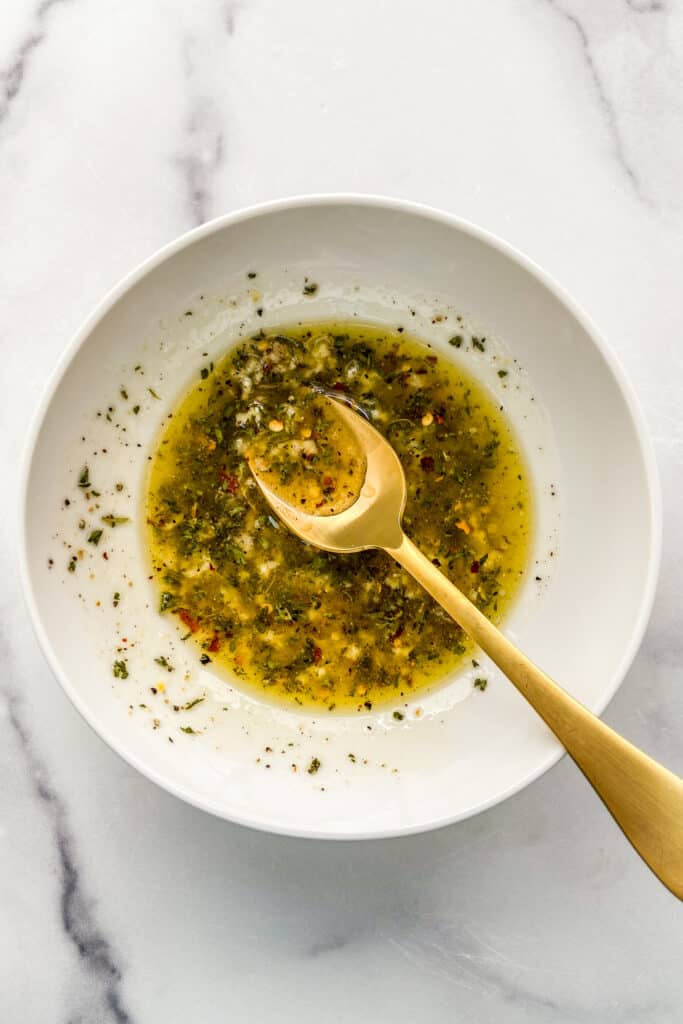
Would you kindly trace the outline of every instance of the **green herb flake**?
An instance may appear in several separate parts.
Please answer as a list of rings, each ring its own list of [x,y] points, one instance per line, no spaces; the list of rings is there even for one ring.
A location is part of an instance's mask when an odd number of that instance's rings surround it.
[[[205,367],[202,367],[200,372],[200,376],[202,380],[206,380],[208,378],[209,374],[209,369]]]
[[[160,606],[159,608],[160,612],[164,612],[170,608],[173,602],[173,594],[167,591],[161,592],[160,601]]]
[[[116,660],[113,664],[113,673],[114,677],[126,680],[129,676],[128,668],[125,660]]]
[[[473,684],[475,688],[481,691],[485,691],[488,685],[488,679],[481,677],[476,677]]]
[[[211,663],[212,659],[205,653],[202,653],[199,659],[199,660],[202,665],[206,665],[210,663]]]
[[[318,772],[321,766],[321,762],[317,757],[313,757],[310,762],[306,770],[309,775],[313,775]]]
[[[197,731],[190,726],[181,726],[180,731],[186,734],[197,735]]]
[[[96,546],[98,545],[104,530],[98,529],[92,531],[88,537],[88,542]]]
[[[125,400],[128,400],[128,393],[126,389],[122,386],[120,389],[120,393],[121,397]]]
[[[476,349],[481,352],[485,352],[485,338],[480,338],[472,335],[472,346]]]
[[[190,710],[205,700],[205,697],[201,696],[190,701],[183,705],[181,709],[186,711]]]
[[[503,369],[497,371],[497,373],[498,377],[502,379],[508,376],[508,371]]]
[[[319,285],[316,283],[310,282],[312,283],[306,283],[303,288],[303,295],[313,295],[318,291]]]
[[[72,556],[68,563],[67,568],[70,573],[75,573],[77,564],[77,558],[74,556]]]
[[[129,517],[123,516],[116,516],[112,514],[109,514],[101,517],[101,521],[107,525],[113,528],[126,523],[130,521]]]
[[[140,405],[137,405],[133,406],[132,411],[135,415],[138,415],[140,410]]]
[[[401,711],[395,710],[393,713],[393,718],[398,721],[400,721],[404,720],[404,715]]]
[[[165,656],[159,656],[154,659],[154,662],[169,672],[175,671],[175,667],[170,664]]]
[[[117,608],[119,604],[121,599],[121,595],[120,592],[114,592],[112,600],[113,607]]]
[[[463,341],[463,335],[455,335],[450,338],[448,342],[451,346],[458,348],[462,347]]]
[[[152,397],[153,398],[160,401],[160,397],[157,393],[152,387],[148,387],[147,389],[149,393]]]
[[[356,763],[357,759],[355,754],[351,753],[350,752],[347,756],[349,760],[353,763]]]
[[[83,468],[79,476],[78,483],[78,487],[82,489],[87,489],[91,486],[89,474],[89,468],[86,464]]]

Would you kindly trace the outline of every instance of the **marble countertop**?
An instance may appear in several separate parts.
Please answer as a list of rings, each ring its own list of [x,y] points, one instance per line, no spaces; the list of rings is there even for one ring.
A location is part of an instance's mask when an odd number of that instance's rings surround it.
[[[449,209],[503,236],[547,268],[576,296],[610,339],[639,393],[656,445],[665,498],[664,562],[653,617],[640,653],[605,719],[683,774],[683,632],[681,625],[683,446],[683,3],[663,0],[502,0],[495,5],[443,0],[347,0],[346,4],[267,0],[141,0],[134,4],[57,0],[11,0],[0,8],[0,325],[3,361],[0,442],[3,492],[0,619],[0,908],[0,1007],[7,1023],[156,1024],[179,1021],[335,1021],[669,1024],[683,1019],[682,908],[645,869],[568,759],[515,798],[469,821],[434,834],[384,842],[324,844],[267,836],[211,819],[159,790],[116,757],[83,723],[52,677],[38,649],[21,597],[17,574],[15,513],[19,452],[42,388],[60,352],[92,306],[127,270],[176,235],[217,214],[266,198],[316,191],[362,191],[404,196]]]

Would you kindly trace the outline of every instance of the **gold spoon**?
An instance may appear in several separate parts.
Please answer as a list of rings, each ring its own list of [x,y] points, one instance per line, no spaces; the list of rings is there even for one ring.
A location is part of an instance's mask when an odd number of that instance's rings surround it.
[[[401,521],[406,501],[406,484],[402,466],[394,449],[367,421],[343,403],[327,398],[336,413],[344,420],[360,444],[366,459],[365,481],[355,502],[339,514],[323,516],[304,512],[286,502],[269,487],[252,464],[251,471],[271,507],[287,527],[302,540],[328,551],[345,554],[379,547],[388,553],[429,592],[501,669],[551,729],[595,789],[637,852],[674,895],[683,900],[683,781],[621,737],[556,684],[507,639],[413,544],[402,530]]]

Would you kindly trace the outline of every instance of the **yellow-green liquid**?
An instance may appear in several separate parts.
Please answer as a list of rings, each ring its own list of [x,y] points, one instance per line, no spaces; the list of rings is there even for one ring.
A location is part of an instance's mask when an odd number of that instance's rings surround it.
[[[337,556],[317,550],[289,534],[275,518],[252,478],[246,456],[270,443],[274,434],[287,457],[271,467],[283,473],[283,487],[292,479],[329,505],[335,478],[324,431],[316,429],[311,387],[343,393],[365,410],[374,425],[395,446],[404,467],[408,488],[404,529],[431,560],[495,622],[503,616],[523,578],[530,550],[531,506],[529,482],[519,446],[504,415],[470,375],[414,338],[371,325],[337,323],[287,326],[241,343],[188,391],[159,436],[151,463],[146,500],[149,550],[162,612],[177,616],[179,631],[204,663],[266,698],[311,710],[362,711],[388,702],[398,707],[418,691],[434,685],[473,653],[470,641],[434,601],[382,551]]]

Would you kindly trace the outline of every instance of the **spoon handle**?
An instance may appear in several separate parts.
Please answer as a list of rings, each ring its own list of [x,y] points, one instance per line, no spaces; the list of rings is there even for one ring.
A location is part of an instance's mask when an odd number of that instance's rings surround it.
[[[656,875],[678,898],[683,900],[683,781],[616,733],[554,682],[509,641],[426,557],[404,534],[398,547],[384,549],[402,565],[461,626],[507,676],[555,734],[601,798],[630,842]]]

